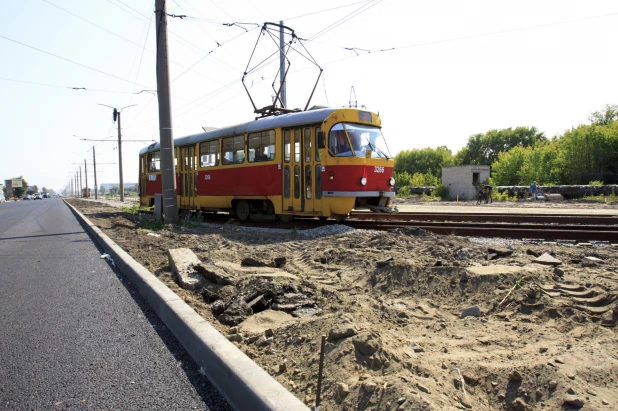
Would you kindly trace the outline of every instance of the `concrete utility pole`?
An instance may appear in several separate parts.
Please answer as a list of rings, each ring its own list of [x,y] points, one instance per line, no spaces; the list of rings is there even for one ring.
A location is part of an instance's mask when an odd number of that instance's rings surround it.
[[[98,187],[97,182],[96,167],[96,163],[95,148],[93,144],[93,156],[94,176],[94,186],[95,200],[98,199]]]
[[[114,120],[117,115],[118,127],[118,144],[119,166],[119,184],[120,198],[120,202],[124,202],[124,193],[123,172],[122,161],[121,128],[121,111],[117,111],[114,107]]]
[[[161,150],[161,165],[163,208],[165,221],[169,223],[173,223],[177,220],[178,212],[177,205],[175,171],[174,168],[174,146],[171,116],[171,104],[169,90],[170,89],[168,53],[167,46],[167,25],[166,0],[155,0],[157,44],[157,63],[156,67],[157,77],[157,91],[159,110],[160,144]]]
[[[285,60],[284,49],[285,45],[284,32],[284,22],[280,20],[280,89],[281,87],[280,96],[282,104],[282,108],[286,108],[287,106],[286,88],[285,75]]]
[[[97,104],[99,105],[108,107],[113,109],[113,121],[118,123],[118,143],[119,165],[119,181],[120,201],[124,203],[124,187],[123,178],[122,155],[121,132],[121,113],[124,109],[129,107],[136,106],[136,104],[124,107],[119,110],[113,107],[103,104]]]
[[[84,167],[85,185],[85,190],[86,192],[85,197],[88,197],[88,184],[87,173],[87,169],[86,160],[84,160]]]
[[[83,197],[83,189],[82,178],[81,165],[79,168],[79,190],[81,194],[81,197]]]

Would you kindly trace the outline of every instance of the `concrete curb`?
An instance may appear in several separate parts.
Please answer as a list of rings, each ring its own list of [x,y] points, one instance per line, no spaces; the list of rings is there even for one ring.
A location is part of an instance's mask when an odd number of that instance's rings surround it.
[[[268,410],[277,411],[309,411],[308,407],[292,394],[228,340],[151,273],[137,262],[98,228],[91,223],[83,214],[64,201],[78,219],[96,240],[106,253],[110,255],[118,269],[129,278],[147,302],[151,306],[213,384],[234,408],[241,411],[247,410],[254,411]]]

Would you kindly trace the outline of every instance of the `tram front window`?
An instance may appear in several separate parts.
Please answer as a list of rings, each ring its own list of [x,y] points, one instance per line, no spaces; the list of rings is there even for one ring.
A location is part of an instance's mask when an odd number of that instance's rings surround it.
[[[339,123],[331,128],[329,135],[329,147],[331,154],[339,157],[352,156],[365,157],[370,150],[372,158],[383,158],[387,159],[391,157],[382,134],[380,128],[372,126],[348,123]]]

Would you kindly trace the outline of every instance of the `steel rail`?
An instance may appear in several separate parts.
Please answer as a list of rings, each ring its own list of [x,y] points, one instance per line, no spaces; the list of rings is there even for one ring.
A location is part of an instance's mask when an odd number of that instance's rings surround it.
[[[447,221],[470,222],[482,221],[508,223],[536,223],[577,224],[618,225],[618,212],[616,216],[609,215],[559,214],[526,214],[520,213],[516,214],[510,213],[453,213],[409,212],[394,214],[380,214],[369,212],[351,212],[350,219],[358,220],[395,221]]]
[[[566,228],[562,226],[550,226],[531,228],[527,225],[518,226],[506,225],[472,225],[450,224],[437,225],[425,224],[409,224],[412,222],[390,223],[391,224],[354,221],[349,221],[345,224],[358,229],[387,230],[417,228],[432,232],[437,234],[465,236],[531,239],[554,240],[602,241],[618,242],[618,228],[604,227],[609,230],[601,230],[597,227],[570,226]]]

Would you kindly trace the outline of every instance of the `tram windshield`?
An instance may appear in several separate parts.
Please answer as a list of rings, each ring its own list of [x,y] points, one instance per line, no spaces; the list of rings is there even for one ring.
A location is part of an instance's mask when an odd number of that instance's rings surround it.
[[[353,156],[362,157],[366,157],[369,151],[371,154],[371,158],[383,158],[387,159],[391,158],[390,154],[380,128],[373,126],[348,123],[339,123],[331,128],[329,135],[329,149],[332,155],[339,157]]]

